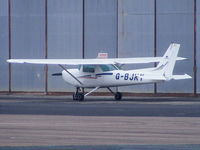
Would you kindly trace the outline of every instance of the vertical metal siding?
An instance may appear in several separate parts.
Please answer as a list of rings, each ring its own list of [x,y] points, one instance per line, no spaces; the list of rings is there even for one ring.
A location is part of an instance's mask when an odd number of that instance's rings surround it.
[[[121,57],[145,57],[154,56],[154,0],[147,0],[149,1],[143,0],[119,0],[119,6],[118,4],[119,10],[119,18],[118,24],[119,22],[118,44],[118,56]],[[147,93],[152,92],[154,91],[153,84],[148,84],[150,85],[139,85],[120,88],[120,91],[133,92],[142,92]],[[146,65],[139,64],[141,65],[129,65],[123,68],[128,69],[143,68],[148,67],[152,67],[153,65],[154,64]]]
[[[58,0],[60,1],[54,0],[48,0],[48,58],[61,58],[65,59],[70,58],[82,58],[82,4],[83,6],[82,0]],[[51,74],[56,72],[60,72],[63,70],[58,66],[49,66],[48,77],[48,91],[74,91],[74,88],[63,81],[62,77],[56,77],[51,76]],[[67,66],[68,69],[71,66]]]
[[[44,30],[44,19],[45,21],[44,14],[44,0],[11,0],[11,18],[12,22],[11,27],[12,31],[12,41],[11,46],[12,44],[11,57],[14,58],[44,58]],[[12,68],[12,91],[44,91],[44,66],[32,65],[23,65],[13,64],[11,70]]]
[[[108,52],[110,58],[111,57],[116,57],[117,41],[117,1],[115,0],[85,0],[85,25],[84,23],[85,29],[84,27],[85,35],[85,44],[84,42],[85,48],[84,46],[85,52],[85,58],[96,58],[99,51],[100,52]]]
[[[8,44],[8,1],[6,0],[0,0],[0,73],[0,91],[8,91],[9,76],[8,72],[8,63],[5,61],[7,60],[9,55]]]
[[[196,0],[196,11],[197,15],[196,20],[197,21],[196,28],[196,37],[197,35],[196,40],[196,45],[197,43],[196,49],[197,57],[196,55],[197,59],[196,58],[197,62],[196,65],[197,63],[197,93],[200,94],[200,0]]]
[[[187,73],[193,76],[195,42],[194,41],[194,0],[157,0],[157,17],[154,23],[155,4],[155,0],[61,0],[48,0],[47,22],[48,44],[47,52],[48,58],[95,58],[98,52],[108,52],[110,57],[131,57],[154,56],[156,46],[156,56],[162,56],[171,42],[176,42],[181,44],[179,56],[190,58],[187,61],[177,62],[174,73],[179,74]],[[0,0],[0,68],[1,72],[0,77],[0,91],[9,91],[9,66],[6,61],[9,57],[9,44],[8,5],[11,1],[11,58],[45,58],[45,0],[5,0]],[[10,80],[12,91],[34,91],[45,92],[45,70],[44,66],[34,65],[24,65],[12,64],[11,71],[11,80]],[[157,93],[194,93],[194,78],[190,80],[173,81],[157,85]],[[66,84],[61,77],[52,77],[51,74],[63,70],[56,66],[49,66],[48,75],[48,91],[74,91],[74,88]],[[197,86],[197,93],[200,93],[200,13],[200,0],[196,0],[196,9],[197,13],[196,20],[196,50],[197,78],[196,82]],[[120,88],[119,91],[129,92],[154,93],[154,87],[152,83],[151,85],[132,86]],[[128,65],[125,69],[148,67],[153,66],[153,64],[148,65]],[[154,41],[155,29],[157,33],[156,41]],[[153,27],[156,23],[156,28]]]
[[[193,19],[194,21],[193,11],[194,1],[188,0],[170,0],[166,1],[165,0],[161,0],[157,1],[157,54],[159,55],[163,55],[170,43],[174,42],[182,44],[179,52],[179,56],[185,57],[189,58],[189,60],[180,62],[177,62],[175,66],[174,74],[180,74],[187,73],[193,76],[193,57],[194,47],[193,42],[194,26]],[[193,93],[193,79],[189,80],[186,80],[174,81],[158,84],[158,92],[165,93]]]

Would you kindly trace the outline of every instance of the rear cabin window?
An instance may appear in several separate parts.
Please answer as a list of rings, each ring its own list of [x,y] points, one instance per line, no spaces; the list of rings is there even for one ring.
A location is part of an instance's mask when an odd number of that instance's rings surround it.
[[[83,72],[85,72],[94,73],[95,71],[95,66],[93,65],[83,65]]]

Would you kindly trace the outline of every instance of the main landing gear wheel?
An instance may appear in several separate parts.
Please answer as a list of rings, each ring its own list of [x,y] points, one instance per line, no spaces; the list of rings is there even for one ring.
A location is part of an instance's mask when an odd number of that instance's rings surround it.
[[[108,86],[107,88],[114,96],[116,101],[117,99],[118,101],[122,99],[122,93],[118,92],[116,92],[116,93],[112,91]]]
[[[116,92],[115,95],[115,100],[121,100],[122,98],[122,94],[120,92]]]

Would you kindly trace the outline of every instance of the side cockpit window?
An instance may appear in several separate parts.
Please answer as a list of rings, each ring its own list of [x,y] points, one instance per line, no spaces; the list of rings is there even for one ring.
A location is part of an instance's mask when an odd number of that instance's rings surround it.
[[[82,66],[83,65],[78,65],[78,70],[80,71]]]
[[[95,71],[95,66],[93,65],[83,65],[83,72],[85,72],[94,73]]]

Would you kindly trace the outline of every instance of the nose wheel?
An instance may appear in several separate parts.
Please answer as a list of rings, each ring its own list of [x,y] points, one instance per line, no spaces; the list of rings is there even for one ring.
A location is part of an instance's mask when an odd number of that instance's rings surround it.
[[[84,101],[84,94],[82,93],[75,93],[77,94],[73,94],[73,100]]]
[[[73,95],[73,100],[84,101],[84,90],[83,88],[81,92],[80,88],[77,88],[75,93]]]

